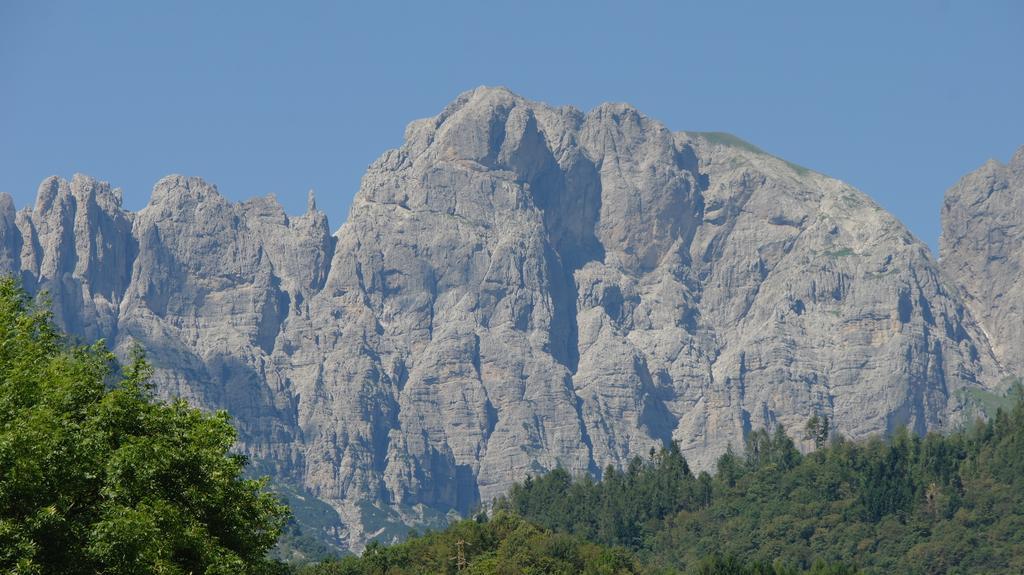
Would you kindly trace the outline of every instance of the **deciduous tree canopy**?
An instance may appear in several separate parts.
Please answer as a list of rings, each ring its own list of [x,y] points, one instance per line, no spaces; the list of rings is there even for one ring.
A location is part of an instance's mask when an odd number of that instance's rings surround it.
[[[226,413],[204,414],[180,400],[166,403],[155,399],[146,381],[150,371],[140,353],[122,370],[102,342],[87,346],[70,345],[52,325],[49,310],[34,303],[13,279],[0,280],[0,571],[19,574],[250,573],[263,569],[265,553],[276,541],[286,510],[272,494],[264,493],[262,481],[243,479],[244,458],[229,453],[236,436]]]

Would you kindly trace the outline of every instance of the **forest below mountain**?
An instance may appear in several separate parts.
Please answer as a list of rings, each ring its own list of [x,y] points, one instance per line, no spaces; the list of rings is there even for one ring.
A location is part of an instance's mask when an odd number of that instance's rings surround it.
[[[1024,565],[1024,403],[1019,382],[994,417],[948,435],[932,434],[920,437],[901,429],[887,439],[852,442],[830,432],[826,418],[812,417],[803,432],[819,449],[802,455],[782,427],[751,433],[742,452],[729,451],[719,459],[716,474],[694,474],[675,445],[633,460],[626,470],[606,469],[602,481],[572,477],[562,469],[517,484],[507,496],[496,501],[490,520],[484,512],[447,529],[390,547],[371,545],[361,558],[351,557],[300,570],[304,574],[457,573],[459,540],[463,542],[467,573],[726,573],[730,574],[835,573],[1021,573]]]

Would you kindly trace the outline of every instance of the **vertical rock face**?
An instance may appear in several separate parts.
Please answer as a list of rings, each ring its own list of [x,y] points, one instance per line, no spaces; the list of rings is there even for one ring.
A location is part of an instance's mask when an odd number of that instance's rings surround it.
[[[940,242],[940,252],[943,271],[965,295],[965,302],[987,335],[997,358],[1012,376],[1024,377],[1024,147],[1020,147],[1007,165],[991,160],[976,171],[966,176],[947,192],[942,212],[942,232]]]
[[[919,431],[955,425],[969,415],[962,391],[996,390],[1004,373],[990,343],[956,289],[948,288],[926,247],[866,196],[842,183],[780,160],[725,134],[674,133],[627,105],[603,105],[588,113],[530,102],[505,90],[481,88],[462,95],[438,116],[410,124],[403,147],[387,152],[369,168],[346,223],[333,235],[311,198],[307,214],[290,218],[271,197],[232,204],[201,179],[170,176],[157,183],[148,206],[135,214],[121,210],[119,192],[86,177],[43,182],[36,208],[15,213],[10,197],[0,197],[0,266],[53,295],[60,323],[84,337],[107,337],[122,354],[138,341],[150,352],[160,391],[234,414],[242,448],[275,477],[327,502],[341,515],[331,535],[355,549],[372,536],[391,537],[397,524],[431,520],[491,499],[525,476],[560,466],[575,474],[597,473],[674,439],[697,468],[710,468],[718,455],[754,428],[783,424],[795,431],[814,413],[826,413],[844,435],[860,437],[906,424]]]
[[[218,194],[215,188],[196,178],[172,176],[157,182],[149,205],[135,215],[134,230],[140,251],[131,271],[132,283],[121,305],[119,344],[139,341],[149,352],[155,365],[160,366],[160,389],[167,394],[183,396],[200,404],[227,408],[236,418],[245,445],[257,458],[287,465],[301,461],[301,431],[297,426],[291,382],[271,358],[286,319],[307,313],[308,298],[322,286],[334,247],[325,216],[313,207],[303,216],[290,219],[272,196],[233,205]]]
[[[117,330],[118,307],[130,282],[130,267],[136,251],[136,243],[132,235],[132,215],[121,210],[121,192],[106,184],[77,174],[70,182],[53,177],[46,179],[39,187],[36,204],[33,210],[24,210],[15,217],[16,226],[5,233],[19,235],[20,269],[28,289],[48,292],[53,301],[56,319],[69,331],[90,340],[115,335]]]

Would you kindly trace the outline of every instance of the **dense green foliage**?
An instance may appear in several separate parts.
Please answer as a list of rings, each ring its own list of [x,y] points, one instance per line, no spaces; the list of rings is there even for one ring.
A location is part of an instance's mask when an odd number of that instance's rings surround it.
[[[573,534],[600,544],[626,546],[648,565],[687,570],[708,556],[719,555],[746,561],[780,561],[801,569],[820,561],[853,563],[871,573],[1024,573],[1024,400],[1009,411],[1000,411],[988,421],[947,436],[931,434],[921,438],[900,430],[889,440],[874,439],[860,444],[833,437],[826,446],[828,422],[813,418],[805,431],[822,449],[803,456],[781,429],[751,433],[742,456],[731,451],[720,457],[716,476],[692,474],[679,450],[671,446],[645,460],[635,459],[624,472],[608,469],[599,483],[588,478],[574,479],[560,469],[517,485],[499,505],[558,533]]]
[[[461,572],[471,574],[627,574],[640,572],[635,559],[627,550],[602,547],[565,534],[555,534],[540,528],[512,514],[500,513],[490,520],[481,517],[456,523],[443,531],[412,538],[401,544],[386,547],[372,542],[359,558],[352,556],[299,570],[299,575],[430,574],[458,573],[459,540],[464,542],[462,546],[467,568]]]
[[[353,556],[300,569],[297,575],[425,575],[462,573],[470,575],[621,575],[671,572],[643,564],[634,553],[622,547],[599,545],[565,533],[556,533],[542,528],[512,513],[500,510],[491,520],[482,514],[473,519],[461,521],[440,532],[412,538],[403,543],[388,547],[372,543],[360,557]],[[818,565],[807,571],[788,568],[780,564],[760,563],[745,563],[734,558],[713,557],[700,563],[691,572],[701,575],[852,575],[855,570]],[[460,540],[464,562],[463,570],[459,568]]]
[[[166,403],[155,400],[146,382],[149,371],[140,354],[122,371],[102,342],[86,347],[69,345],[52,325],[48,310],[33,303],[13,279],[0,280],[0,571],[21,574],[50,573],[209,573],[255,573],[265,569],[264,556],[277,539],[286,511],[273,495],[262,492],[263,482],[243,478],[244,457],[228,454],[236,436],[225,412],[207,416],[181,401]]]

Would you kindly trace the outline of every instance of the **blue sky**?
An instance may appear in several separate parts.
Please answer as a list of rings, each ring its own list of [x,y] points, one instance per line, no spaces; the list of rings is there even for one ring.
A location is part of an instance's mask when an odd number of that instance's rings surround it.
[[[942,195],[960,176],[993,157],[1005,162],[1024,140],[1024,1],[822,2],[371,2],[53,2],[6,0],[0,3],[0,190],[13,194],[19,206],[30,204],[43,177],[84,172],[124,188],[127,208],[142,208],[155,181],[167,173],[199,174],[235,200],[274,192],[291,214],[304,211],[306,190],[314,188],[334,227],[340,225],[367,165],[388,148],[399,145],[407,122],[436,114],[459,93],[479,85],[503,85],[529,98],[588,110],[603,101],[626,101],[675,130],[729,131],[776,155],[847,181],[871,195],[934,247],[937,242]]]

